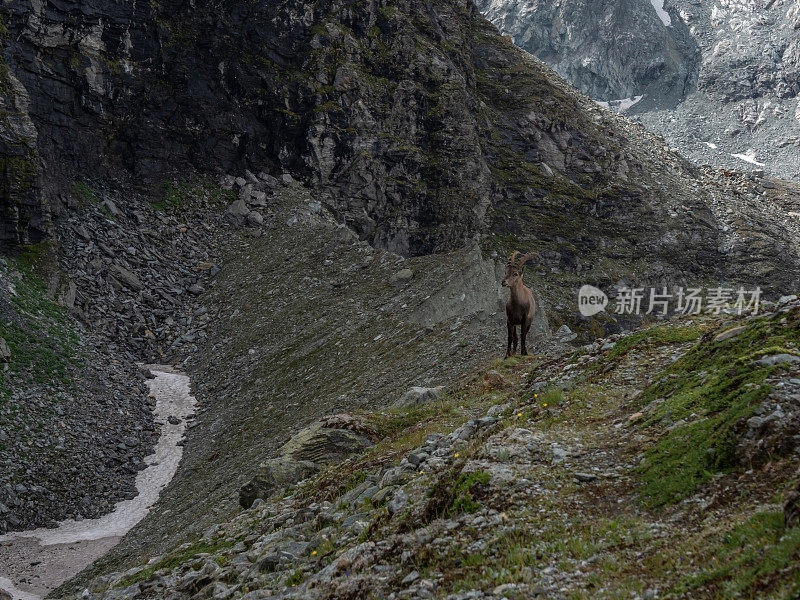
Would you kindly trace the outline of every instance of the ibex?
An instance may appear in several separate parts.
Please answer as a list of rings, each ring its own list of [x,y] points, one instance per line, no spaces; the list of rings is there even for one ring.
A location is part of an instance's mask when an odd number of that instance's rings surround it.
[[[526,338],[534,317],[536,309],[536,304],[531,290],[524,285],[522,278],[525,263],[530,259],[535,257],[537,253],[528,253],[524,255],[515,250],[509,258],[506,269],[505,277],[502,282],[503,287],[509,287],[510,293],[506,306],[508,337],[508,344],[506,358],[510,357],[516,352],[518,341],[516,327],[520,325],[521,341],[521,355],[527,355]]]

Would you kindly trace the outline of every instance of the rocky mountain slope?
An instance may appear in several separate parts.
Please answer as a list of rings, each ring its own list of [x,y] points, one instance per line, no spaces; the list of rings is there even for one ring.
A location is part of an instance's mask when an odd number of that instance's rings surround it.
[[[53,243],[55,253],[41,294],[65,308],[64,325],[105,349],[100,362],[120,361],[133,378],[135,360],[173,361],[191,374],[200,404],[180,471],[150,515],[80,581],[138,565],[238,512],[239,492],[293,433],[327,413],[385,408],[401,400],[412,387],[447,387],[502,348],[503,324],[497,272],[510,249],[538,250],[541,257],[525,274],[541,303],[533,347],[561,348],[548,333],[569,322],[582,342],[634,325],[608,314],[587,320],[577,316],[573,292],[582,285],[760,284],[771,298],[793,291],[800,273],[796,188],[777,180],[696,168],[639,126],[603,110],[497,33],[470,2],[409,0],[358,3],[342,0],[250,4],[210,1],[115,4],[102,0],[45,4],[16,0],[4,5],[3,64],[17,100],[7,131],[26,158],[8,163],[3,222],[12,260]],[[54,398],[71,383],[48,381]],[[142,442],[128,453],[133,464],[146,450]],[[131,419],[132,424],[151,434],[152,424]]]
[[[521,46],[554,67],[558,73],[595,99],[634,116],[694,162],[742,170],[762,169],[776,176],[797,181],[800,176],[800,83],[800,57],[797,32],[800,25],[800,4],[795,0],[762,2],[731,0],[716,2],[704,0],[642,0],[603,2],[568,0],[546,3],[535,0],[481,0],[478,5],[487,17]]]
[[[795,297],[769,306],[759,318],[693,317],[602,340],[581,348],[501,361],[480,369],[445,395],[411,408],[366,411],[336,417],[337,427],[378,442],[309,479],[288,481],[230,521],[209,527],[203,535],[125,571],[92,580],[83,598],[420,598],[715,598],[724,597],[793,598],[800,590],[800,526],[794,488],[800,447],[800,304]],[[314,439],[301,432],[292,439],[298,448]]]

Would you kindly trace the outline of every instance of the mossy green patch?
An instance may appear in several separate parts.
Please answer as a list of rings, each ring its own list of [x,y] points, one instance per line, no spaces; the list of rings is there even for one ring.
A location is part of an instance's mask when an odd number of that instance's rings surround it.
[[[154,189],[157,199],[150,202],[153,209],[160,212],[169,212],[181,209],[193,201],[204,200],[216,205],[222,206],[231,202],[236,199],[236,193],[231,190],[225,190],[208,179],[200,178],[199,180],[165,181],[155,184]]]
[[[425,508],[424,521],[429,522],[438,518],[453,518],[461,514],[476,512],[482,505],[475,496],[482,486],[486,486],[489,482],[489,474],[481,470],[463,474],[459,469],[464,466],[460,464],[453,468],[449,474],[440,478],[430,490],[428,503]]]
[[[43,260],[40,247],[25,247],[17,263],[19,278],[13,280],[16,293],[9,298],[15,317],[0,321],[0,335],[8,344],[11,355],[9,367],[11,373],[22,376],[37,384],[57,381],[68,384],[72,381],[72,367],[80,363],[81,358],[77,350],[79,341],[76,333],[70,326],[66,311],[56,303],[48,298],[45,285],[34,272],[34,268]],[[0,398],[6,398],[10,395],[9,378],[4,375],[0,381]]]
[[[609,352],[602,363],[605,363],[623,358],[634,348],[642,349],[669,344],[685,343],[698,340],[706,329],[700,325],[677,326],[672,324],[650,327],[621,338]]]
[[[81,206],[85,206],[99,202],[92,187],[87,183],[83,181],[73,181],[71,188],[71,192]]]
[[[643,425],[653,431],[658,426],[670,425],[670,429],[645,453],[644,461],[638,470],[641,481],[641,496],[647,506],[654,507],[681,500],[691,494],[716,473],[730,471],[736,464],[734,426],[748,417],[772,389],[765,380],[780,367],[756,365],[752,362],[762,355],[784,352],[796,352],[800,338],[800,323],[796,316],[788,324],[782,324],[776,320],[762,319],[749,323],[746,330],[735,338],[717,342],[710,333],[703,340],[662,373],[639,397],[638,405],[642,407],[653,405],[652,411]],[[672,339],[678,332],[666,334]],[[618,353],[630,347],[628,342]]]

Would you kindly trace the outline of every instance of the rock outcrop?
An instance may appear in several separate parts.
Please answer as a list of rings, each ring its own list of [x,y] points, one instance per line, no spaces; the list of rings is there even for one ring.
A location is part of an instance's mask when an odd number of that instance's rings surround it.
[[[248,509],[257,498],[266,499],[276,490],[298,482],[316,473],[324,466],[340,463],[349,456],[359,453],[373,443],[365,434],[372,433],[366,425],[347,415],[334,415],[301,430],[279,449],[277,456],[266,461],[259,466],[258,474],[241,489],[239,499],[241,506]]]

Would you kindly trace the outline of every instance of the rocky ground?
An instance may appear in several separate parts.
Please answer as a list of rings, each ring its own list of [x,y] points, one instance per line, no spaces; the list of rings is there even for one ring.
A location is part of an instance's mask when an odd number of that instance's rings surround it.
[[[640,598],[793,597],[800,589],[800,529],[791,519],[797,508],[791,501],[800,463],[800,328],[800,301],[788,296],[755,317],[699,315],[604,339],[581,348],[501,361],[483,368],[446,394],[415,407],[362,411],[323,422],[324,426],[375,440],[368,448],[310,478],[290,483],[282,479],[276,492],[227,522],[207,528],[204,535],[134,568],[93,580],[84,596],[100,598],[368,598]],[[292,439],[301,446],[311,438],[301,432]]]
[[[259,463],[276,450],[291,434],[326,413],[395,404],[412,386],[448,385],[463,376],[463,365],[474,366],[504,348],[503,299],[498,263],[474,247],[452,253],[408,259],[372,247],[334,219],[312,191],[294,182],[275,190],[263,206],[242,175],[241,186],[227,177],[223,182],[245,192],[226,210],[230,232],[220,270],[209,283],[193,314],[208,315],[207,335],[197,338],[198,349],[179,364],[190,374],[200,406],[196,424],[189,431],[181,470],[152,513],[95,569],[104,570],[166,550],[190,531],[198,532],[238,508],[238,489],[257,473]],[[541,315],[530,333],[533,346],[549,326]],[[247,227],[248,216],[255,210],[265,219],[262,227]]]
[[[320,470],[325,461],[303,459],[283,443],[324,414],[379,411],[415,396],[411,388],[441,388],[455,394],[464,375],[503,349],[504,328],[498,270],[511,250],[538,251],[541,258],[526,273],[541,307],[530,347],[560,356],[562,339],[585,343],[636,324],[609,314],[585,321],[575,313],[574,292],[583,283],[681,286],[690,283],[761,285],[770,298],[789,293],[800,274],[796,188],[760,174],[698,169],[640,125],[604,110],[498,34],[471,3],[398,0],[388,4],[292,0],[253,6],[205,1],[138,4],[97,2],[85,11],[13,0],[3,15],[0,101],[12,109],[2,115],[0,144],[21,154],[4,169],[3,236],[15,261],[26,252],[48,256],[33,310],[16,307],[9,318],[27,311],[30,331],[38,328],[40,352],[21,364],[20,333],[5,329],[15,394],[25,395],[26,424],[50,414],[40,400],[93,391],[95,379],[114,381],[123,413],[90,407],[73,429],[82,440],[97,429],[120,434],[118,422],[142,435],[116,440],[126,487],[154,432],[133,363],[137,360],[173,361],[193,376],[201,411],[189,434],[183,466],[155,509],[113,552],[65,589],[78,590],[91,579],[138,565],[237,513],[241,486],[272,476],[259,465],[282,448],[293,472]],[[13,441],[10,465],[51,464],[60,484],[71,480],[50,455],[62,421],[48,415],[54,425]],[[65,514],[80,514],[70,490],[53,490],[45,520],[57,518],[60,493]],[[42,375],[43,392],[23,378],[50,353],[56,366]],[[4,513],[30,514],[35,503],[19,491]],[[101,472],[105,450],[68,448]],[[453,428],[490,408],[455,414],[441,405]],[[73,338],[90,373],[83,378],[69,357]],[[376,424],[366,424],[363,432],[392,437]],[[7,403],[3,413],[13,419],[18,404]],[[421,412],[433,427],[439,415]],[[102,475],[99,486],[118,485]]]
[[[119,359],[106,345],[103,339],[75,322],[63,306],[50,299],[34,268],[36,257],[23,256],[21,260],[3,260],[0,264],[0,343],[5,352],[0,390],[0,533],[51,525],[62,519],[96,517],[109,511],[117,501],[135,496],[134,480],[137,472],[144,467],[142,460],[152,446],[156,435],[143,377],[131,362]]]
[[[82,181],[72,188],[73,213],[57,225],[58,244],[47,242],[28,246],[2,264],[2,338],[8,347],[0,420],[0,532],[51,526],[62,519],[96,517],[109,511],[117,501],[135,496],[134,480],[157,435],[142,374],[136,369],[135,361],[164,360],[203,336],[209,315],[192,312],[192,302],[219,268],[214,261],[215,235],[225,228],[224,209],[233,198],[215,184],[166,184],[153,194],[123,194]]]
[[[676,0],[668,4],[690,30],[703,53],[696,90],[688,94],[685,101],[671,112],[658,110],[638,117],[652,130],[662,134],[669,143],[695,162],[733,169],[754,170],[762,169],[776,177],[800,181],[800,82],[800,48],[797,31],[800,26],[800,4],[795,0],[778,0],[764,3],[733,0],[717,3]]]

